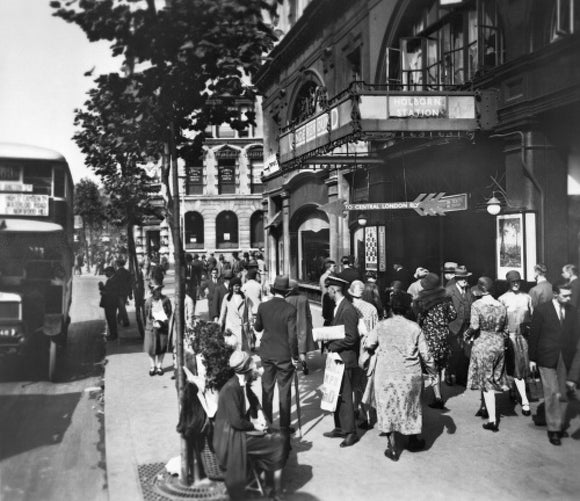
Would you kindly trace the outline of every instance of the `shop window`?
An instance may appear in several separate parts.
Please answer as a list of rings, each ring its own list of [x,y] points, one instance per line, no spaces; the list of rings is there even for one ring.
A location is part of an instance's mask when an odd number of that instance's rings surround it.
[[[250,240],[252,248],[259,248],[264,247],[264,228],[263,215],[262,211],[258,211],[253,213],[250,219]]]
[[[186,195],[199,195],[203,194],[204,185],[203,166],[187,166],[186,171]]]
[[[238,248],[238,219],[235,213],[231,211],[226,211],[219,213],[216,219],[216,240],[217,248],[219,249]]]
[[[204,223],[203,216],[197,212],[186,212],[184,218],[184,231],[185,235],[184,242],[186,249],[199,249],[204,247]]]

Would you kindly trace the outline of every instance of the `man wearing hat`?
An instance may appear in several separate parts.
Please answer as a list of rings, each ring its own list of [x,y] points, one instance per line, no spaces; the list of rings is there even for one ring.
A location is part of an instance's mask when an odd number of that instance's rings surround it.
[[[106,283],[99,282],[98,286],[101,296],[100,305],[104,310],[108,330],[107,340],[114,340],[118,338],[117,319],[117,313],[120,293],[118,282],[114,279],[115,275],[115,269],[111,265],[104,268],[104,273],[107,278]]]
[[[445,262],[442,267],[442,271],[444,279],[443,283],[446,288],[454,284],[455,280],[455,271],[459,264],[455,262]]]
[[[262,376],[262,404],[265,416],[271,423],[273,419],[272,405],[274,393],[274,385],[278,384],[280,415],[280,430],[288,439],[293,430],[290,426],[291,406],[291,387],[295,369],[298,360],[297,313],[296,307],[285,301],[285,296],[290,291],[289,276],[281,275],[276,277],[271,289],[273,296],[270,300],[259,304],[255,319],[254,326],[255,331],[263,331],[260,344],[260,355],[264,372]]]
[[[119,291],[118,310],[117,321],[127,328],[130,324],[126,308],[128,303],[128,299],[132,299],[132,281],[133,281],[131,273],[125,268],[126,260],[122,257],[116,258],[116,266],[117,266],[114,279],[118,284]]]
[[[521,398],[522,412],[523,416],[530,416],[531,412],[526,391],[526,379],[529,375],[529,365],[527,337],[533,310],[531,297],[526,293],[521,291],[521,277],[519,271],[511,270],[506,275],[506,280],[508,284],[508,291],[497,299],[507,308],[507,326],[511,348],[506,354],[508,358],[506,362],[509,376],[513,376],[515,386]]]
[[[353,397],[353,372],[358,366],[359,333],[358,328],[358,314],[355,308],[345,297],[345,292],[349,286],[349,282],[340,277],[330,276],[326,281],[328,293],[335,304],[332,326],[344,325],[345,338],[327,342],[326,346],[329,352],[338,353],[345,367],[338,403],[334,415],[335,428],[331,431],[323,434],[327,437],[337,437],[344,438],[339,447],[350,447],[359,441],[356,431]]]
[[[222,280],[216,283],[217,277],[216,279],[215,274],[213,271],[210,279],[211,283],[209,290],[208,303],[209,313],[209,317],[212,321],[217,322],[220,315],[223,301],[229,290],[229,286],[230,282],[233,277],[233,274],[231,270],[225,270],[223,273]]]
[[[445,380],[448,385],[452,385],[456,382],[464,386],[467,380],[467,372],[469,364],[469,359],[464,350],[465,346],[463,334],[468,328],[470,323],[471,307],[473,300],[473,296],[468,283],[468,278],[472,275],[465,266],[457,266],[453,273],[453,279],[450,285],[447,285],[446,289],[453,302],[453,305],[457,313],[457,318],[449,323],[450,335],[449,343],[451,347],[451,355],[445,376]],[[446,265],[456,264],[447,262]]]

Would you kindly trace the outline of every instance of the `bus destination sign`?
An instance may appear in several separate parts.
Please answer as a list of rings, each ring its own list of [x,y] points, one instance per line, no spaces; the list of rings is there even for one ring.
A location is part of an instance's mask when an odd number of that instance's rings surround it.
[[[48,195],[38,195],[18,193],[2,193],[0,196],[0,215],[21,216],[49,216],[49,199]]]

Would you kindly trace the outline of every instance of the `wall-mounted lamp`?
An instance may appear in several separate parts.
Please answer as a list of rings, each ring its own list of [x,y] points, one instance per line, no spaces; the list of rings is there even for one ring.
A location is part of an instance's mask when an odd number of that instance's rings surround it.
[[[362,213],[360,213],[357,218],[357,221],[360,226],[364,227],[367,223],[368,220],[366,214]]]
[[[495,191],[493,195],[487,202],[486,205],[486,209],[489,214],[494,216],[499,214],[501,211],[501,204],[499,199],[495,197]]]

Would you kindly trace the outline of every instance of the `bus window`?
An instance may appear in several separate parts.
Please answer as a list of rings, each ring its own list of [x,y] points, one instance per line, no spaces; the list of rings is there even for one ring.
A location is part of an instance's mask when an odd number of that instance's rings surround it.
[[[47,167],[46,165],[25,165],[23,175],[23,184],[33,184],[33,194],[40,194],[51,195],[52,189],[52,169]]]
[[[65,177],[65,172],[63,168],[58,166],[54,168],[54,178],[53,197],[65,198],[65,190],[66,184]]]

